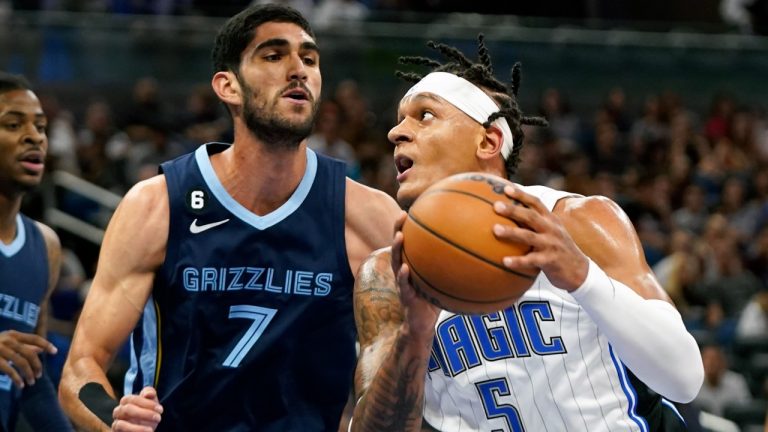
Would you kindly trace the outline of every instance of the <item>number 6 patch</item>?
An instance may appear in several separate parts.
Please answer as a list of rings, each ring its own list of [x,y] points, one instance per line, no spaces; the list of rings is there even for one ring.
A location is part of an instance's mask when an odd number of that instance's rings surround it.
[[[207,192],[201,188],[196,188],[190,190],[187,192],[185,202],[188,209],[195,213],[201,213],[205,208],[209,200],[209,196]]]

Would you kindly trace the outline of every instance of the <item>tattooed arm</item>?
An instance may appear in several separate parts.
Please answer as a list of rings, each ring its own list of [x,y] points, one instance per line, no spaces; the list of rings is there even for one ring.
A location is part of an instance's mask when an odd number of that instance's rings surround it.
[[[436,321],[439,310],[416,295],[408,280],[408,268],[400,262],[402,235],[398,230],[392,250],[382,249],[373,253],[361,266],[356,279],[354,304],[356,321],[361,348],[361,352],[355,376],[355,391],[358,402],[355,408],[351,428],[353,432],[368,431],[382,432],[387,431],[434,431],[426,423],[422,426],[422,419],[424,396],[424,385]],[[398,269],[398,277],[394,275],[393,268]]]

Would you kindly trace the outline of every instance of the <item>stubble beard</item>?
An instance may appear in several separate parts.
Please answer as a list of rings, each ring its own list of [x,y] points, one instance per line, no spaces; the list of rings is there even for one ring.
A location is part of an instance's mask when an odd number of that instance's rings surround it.
[[[304,121],[293,121],[280,115],[276,108],[280,100],[279,96],[271,102],[262,107],[256,106],[256,92],[245,83],[241,83],[244,89],[243,117],[247,127],[256,137],[271,149],[276,150],[295,150],[303,140],[311,134],[313,128],[318,105],[317,101],[312,101],[311,112]],[[299,112],[305,108],[297,106],[293,109]]]

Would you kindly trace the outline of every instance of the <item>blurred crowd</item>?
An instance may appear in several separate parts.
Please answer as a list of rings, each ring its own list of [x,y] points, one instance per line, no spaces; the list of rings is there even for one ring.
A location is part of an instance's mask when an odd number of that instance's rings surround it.
[[[761,107],[746,106],[729,94],[713,94],[708,110],[690,109],[673,91],[647,95],[630,95],[620,88],[610,90],[597,110],[571,106],[565,91],[553,88],[543,91],[538,106],[523,107],[528,114],[536,113],[549,119],[549,129],[528,128],[516,180],[523,184],[541,184],[585,195],[605,195],[621,205],[637,230],[648,261],[702,347],[707,379],[696,406],[711,413],[728,417],[753,401],[768,399],[768,131],[768,117]],[[195,149],[200,143],[231,140],[230,120],[207,83],[191,89],[183,106],[166,105],[161,84],[149,76],[135,82],[130,103],[113,106],[105,99],[89,101],[79,113],[61,105],[55,93],[39,92],[49,120],[50,169],[66,171],[121,195],[136,182],[156,174],[159,163]],[[385,135],[394,119],[380,119],[361,90],[362,83],[348,80],[324,92],[309,147],[348,162],[348,176],[394,195],[396,187],[391,145]],[[60,285],[52,300],[52,338],[59,347],[66,346],[96,263],[73,252],[78,249],[64,237],[65,254]],[[103,225],[98,207],[80,195],[61,193],[59,207],[84,220]]]

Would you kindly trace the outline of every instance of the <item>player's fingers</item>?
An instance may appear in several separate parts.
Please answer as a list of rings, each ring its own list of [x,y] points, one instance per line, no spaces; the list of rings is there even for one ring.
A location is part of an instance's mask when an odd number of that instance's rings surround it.
[[[0,359],[0,372],[8,376],[18,388],[24,388],[24,382],[22,378],[13,366],[10,365],[7,360]]]
[[[537,232],[544,232],[547,226],[545,217],[533,210],[519,203],[515,202],[495,201],[493,207],[495,212],[500,215],[515,222],[516,224]]]
[[[161,419],[161,415],[152,408],[146,408],[131,404],[123,404],[121,400],[121,405],[117,406],[113,411],[113,418],[127,421],[133,424],[155,424],[159,423]]]
[[[17,370],[26,384],[33,385],[37,376],[37,372],[35,371],[30,363],[30,359],[23,353],[21,344],[19,347],[19,351],[14,351],[9,355],[4,358],[13,363],[13,368]],[[35,359],[39,362],[35,354]]]
[[[508,197],[521,203],[526,207],[531,208],[540,213],[548,213],[548,210],[538,198],[525,192],[518,186],[507,185],[504,189],[504,192]]]
[[[394,232],[395,234],[400,231],[401,231],[406,219],[407,219],[407,213],[404,211],[400,211],[400,213],[397,217],[395,221],[394,228]]]
[[[148,399],[158,404],[155,409],[161,414],[163,409],[159,402],[159,398],[158,398],[156,389],[150,386],[148,386],[141,389],[140,396],[146,399]]]
[[[54,345],[44,338],[38,335],[29,333],[24,333],[18,332],[15,336],[16,340],[24,344],[34,346],[41,351],[43,350],[56,355],[57,349]]]
[[[391,254],[391,261],[392,265],[393,273],[397,276],[400,270],[402,262],[403,244],[403,233],[399,231],[395,233],[392,245]]]
[[[543,245],[543,236],[538,234],[535,232],[528,229],[522,228],[513,225],[495,224],[492,229],[495,236],[499,239],[507,242],[527,245],[535,249],[540,249]]]
[[[502,259],[502,264],[511,270],[515,271],[519,271],[520,269],[541,268],[543,264],[542,258],[542,254],[532,252],[525,255],[517,256],[507,256]]]
[[[120,405],[116,408],[120,408],[122,406],[135,406],[139,408],[151,411],[157,413],[159,413],[161,409],[160,405],[157,401],[150,398],[146,398],[140,395],[126,395],[121,398]]]
[[[33,379],[42,377],[43,368],[41,360],[39,356],[40,352],[40,348],[36,346],[24,345],[20,345],[17,352],[19,356],[24,359],[24,363],[20,362],[16,363],[20,366],[25,363],[28,366],[30,375]],[[34,382],[29,382],[29,378],[28,381],[31,385]]]
[[[153,432],[154,428],[150,426],[133,424],[125,420],[118,419],[113,422],[111,426],[111,430],[117,432]]]

